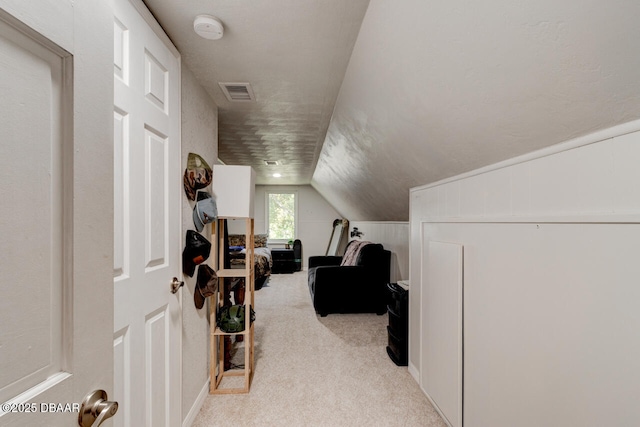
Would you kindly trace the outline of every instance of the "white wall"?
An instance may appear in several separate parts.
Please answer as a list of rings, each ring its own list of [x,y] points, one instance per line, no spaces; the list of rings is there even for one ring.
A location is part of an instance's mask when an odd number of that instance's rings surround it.
[[[255,233],[266,233],[266,191],[293,191],[297,193],[298,201],[298,213],[297,234],[296,238],[301,240],[303,249],[303,268],[307,268],[307,261],[310,256],[325,255],[331,235],[333,220],[343,217],[310,185],[302,186],[260,186],[256,187],[255,200],[255,223],[254,227]]]
[[[409,279],[409,222],[384,222],[362,221],[355,221],[350,223],[349,234],[356,227],[363,233],[361,237],[349,237],[349,241],[355,239],[369,241],[382,244],[386,250],[391,251],[391,271],[390,278],[391,282],[395,282]]]
[[[440,284],[428,281],[429,241],[460,243],[464,249],[464,426],[636,425],[640,417],[640,409],[635,401],[640,389],[640,342],[636,331],[640,330],[640,289],[637,285],[640,267],[636,260],[640,247],[640,173],[640,122],[633,122],[411,191],[411,226],[410,370],[425,391],[430,389],[429,379],[420,374],[426,369],[425,348],[439,344],[427,341],[422,317],[441,302],[420,299],[425,290]]]
[[[207,304],[204,309],[197,310],[194,304],[193,295],[197,277],[192,277],[184,276],[185,284],[182,295],[183,324],[182,333],[183,352],[182,357],[182,412],[184,425],[190,425],[201,406],[203,399],[208,395],[209,363],[209,330]],[[192,73],[183,63],[181,72],[182,76],[182,159],[183,171],[186,166],[188,153],[193,152],[202,156],[212,168],[217,158],[218,146],[217,138],[218,132],[218,115],[217,106],[196,81]],[[192,213],[194,202],[189,201],[183,190],[182,213],[182,235],[186,236],[186,231],[194,228]],[[201,233],[209,239],[211,233],[211,226],[209,223]]]

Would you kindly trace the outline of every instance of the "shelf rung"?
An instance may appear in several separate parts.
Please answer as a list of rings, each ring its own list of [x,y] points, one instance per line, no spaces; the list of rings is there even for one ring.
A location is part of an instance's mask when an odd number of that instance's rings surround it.
[[[246,373],[244,368],[242,369],[235,369],[226,371],[222,374],[223,376],[232,377],[238,377],[247,375],[247,371]]]
[[[249,392],[249,388],[244,387],[246,388],[232,388],[228,389],[220,388],[210,391],[210,394],[242,394],[247,393]]]
[[[246,336],[251,332],[246,330],[240,332],[234,333],[228,333],[223,331],[218,327],[217,326],[215,330],[214,330],[212,335],[217,336],[227,336],[242,335]]]
[[[218,277],[241,277],[245,278],[249,276],[251,270],[247,269],[220,269],[216,271],[216,273]]]

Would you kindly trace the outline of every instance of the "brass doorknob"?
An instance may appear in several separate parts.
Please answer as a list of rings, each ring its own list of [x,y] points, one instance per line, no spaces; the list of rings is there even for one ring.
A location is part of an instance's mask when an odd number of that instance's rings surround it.
[[[103,390],[96,390],[85,396],[81,406],[78,418],[78,423],[80,427],[98,427],[102,422],[111,417],[118,411],[118,403],[114,401],[107,401],[107,393]]]

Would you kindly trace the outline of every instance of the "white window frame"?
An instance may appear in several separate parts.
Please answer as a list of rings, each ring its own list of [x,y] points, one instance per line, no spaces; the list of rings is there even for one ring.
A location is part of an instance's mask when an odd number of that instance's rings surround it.
[[[265,190],[265,228],[267,233],[267,237],[270,233],[269,226],[270,228],[269,208],[269,196],[272,194],[294,194],[294,235],[291,240],[297,239],[298,227],[298,206],[299,196],[297,190]],[[268,244],[287,244],[289,240],[285,239],[272,239],[268,237]]]

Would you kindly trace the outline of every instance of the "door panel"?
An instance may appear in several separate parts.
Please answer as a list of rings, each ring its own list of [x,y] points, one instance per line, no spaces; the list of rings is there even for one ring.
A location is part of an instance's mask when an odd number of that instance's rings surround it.
[[[114,11],[114,160],[115,181],[114,222],[114,310],[115,390],[123,411],[116,416],[115,426],[172,426],[181,424],[180,404],[181,290],[176,295],[170,292],[172,277],[180,277],[181,224],[180,105],[179,101],[180,73],[179,60],[155,34],[138,10],[129,0],[116,0]]]
[[[0,92],[3,98],[0,108],[0,127],[3,133],[0,161],[0,177],[2,184],[0,191],[0,218],[2,229],[6,231],[0,241],[0,270],[3,274],[3,282],[17,285],[7,289],[8,295],[3,296],[3,308],[0,312],[0,325],[13,327],[0,331],[0,402],[4,402],[62,370],[63,292],[68,285],[63,278],[63,271],[68,271],[71,265],[63,259],[63,210],[68,209],[63,198],[62,156],[68,145],[64,141],[62,102],[63,58],[0,20]],[[18,234],[9,230],[22,230]]]
[[[463,248],[462,244],[430,241],[427,233],[423,231],[423,264],[425,268],[421,292],[423,312],[422,317],[422,339],[421,386],[449,422],[452,427],[459,427],[463,426],[462,413],[462,381],[463,355],[462,351],[463,303]]]
[[[146,366],[147,371],[146,376],[147,410],[147,425],[160,427],[169,425],[167,398],[171,398],[167,394],[167,385],[169,376],[167,370],[171,368],[166,356],[168,353],[170,338],[169,333],[169,326],[170,322],[167,316],[167,310],[164,306],[156,313],[151,314],[146,321],[146,346],[145,350]]]
[[[114,396],[118,396],[119,402],[130,402],[130,395],[132,375],[132,359],[129,327],[115,333],[114,342],[114,374],[116,378],[114,390]],[[119,411],[115,414],[113,422],[115,426],[131,425],[131,404],[123,405],[119,406]]]
[[[168,147],[168,139],[148,128],[145,131],[145,155],[146,159],[145,166],[146,195],[145,216],[146,233],[145,240],[146,244],[145,251],[146,257],[145,264],[147,271],[158,266],[165,266],[167,262],[167,257],[169,250],[166,233],[168,216],[166,214],[167,210],[166,201],[167,176],[166,165],[170,164],[167,157]]]
[[[128,189],[130,184],[129,165],[129,118],[125,112],[116,110],[114,113],[114,280],[126,279],[129,275],[130,221],[130,213],[128,196]]]
[[[112,155],[109,110],[114,90],[109,82],[111,46],[102,42],[110,38],[109,11],[106,5],[42,0],[32,1],[0,0],[0,220],[0,269],[2,273],[0,307],[0,401],[13,403],[17,409],[29,403],[32,411],[0,412],[0,425],[57,427],[77,424],[77,409],[61,413],[46,410],[50,402],[76,408],[86,394],[96,389],[105,389],[112,399],[112,289],[109,285],[112,260]],[[94,82],[107,80],[106,84],[98,85]]]
[[[164,102],[167,97],[168,85],[168,70],[149,52],[145,50],[145,95],[148,100],[159,108],[163,113],[168,113],[168,105]]]

